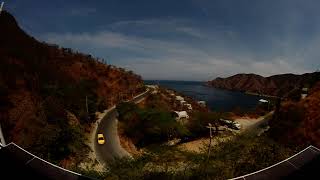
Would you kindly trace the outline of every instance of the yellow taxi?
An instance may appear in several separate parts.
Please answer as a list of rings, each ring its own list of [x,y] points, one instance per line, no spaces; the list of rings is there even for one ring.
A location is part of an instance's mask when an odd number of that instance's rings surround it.
[[[98,135],[97,133],[97,138],[98,144],[104,144],[105,142],[105,140],[103,134],[99,133]]]

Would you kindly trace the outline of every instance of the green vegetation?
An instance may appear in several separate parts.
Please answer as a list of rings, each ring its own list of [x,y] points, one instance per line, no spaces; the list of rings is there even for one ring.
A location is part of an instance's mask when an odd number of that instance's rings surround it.
[[[310,88],[312,88],[316,83],[320,81],[320,72],[318,71],[316,72],[315,72],[310,76],[308,80],[305,84],[305,87]]]
[[[120,126],[126,136],[132,138],[135,144],[140,147],[145,146],[151,143],[163,142],[169,140],[176,138],[187,139],[207,136],[207,127],[209,122],[217,129],[221,122],[219,120],[222,118],[229,119],[229,113],[213,112],[203,112],[195,110],[188,113],[190,117],[185,123],[177,122],[172,111],[174,102],[169,98],[161,93],[159,94],[153,94],[149,95],[144,104],[144,108],[140,108],[133,103],[123,103],[118,105],[117,108],[119,114]],[[161,92],[165,92],[165,90],[161,90]]]
[[[282,104],[278,112],[275,113],[272,119],[269,123],[270,127],[270,129],[268,132],[269,136],[275,139],[280,141],[284,139],[286,144],[291,146],[294,147],[297,145],[296,141],[297,139],[284,136],[282,135],[288,135],[290,132],[294,132],[299,130],[297,129],[304,126],[300,124],[304,122],[304,119],[306,115],[306,110],[304,106],[298,103],[292,102],[285,102],[287,103]]]
[[[207,135],[208,131],[206,127],[207,125],[208,127],[208,123],[211,123],[215,128],[216,130],[221,124],[220,119],[229,119],[229,115],[228,113],[216,112],[195,112],[187,125],[188,128],[191,133],[192,137],[200,137],[206,135]]]
[[[280,145],[266,137],[257,137],[253,134],[247,133],[249,134],[242,134],[234,138],[233,140],[221,143],[212,150],[210,157],[208,161],[204,160],[206,154],[199,155],[199,163],[199,167],[191,171],[190,175],[196,177],[198,176],[203,178],[210,177],[216,177],[213,179],[224,179],[238,176],[246,174],[264,168],[282,160],[288,157],[294,153],[290,150]]]
[[[80,119],[82,123],[89,123],[95,121],[95,114],[98,110],[98,104],[100,107],[102,102],[97,103],[97,95],[95,91],[97,85],[96,85],[95,81],[85,80],[87,79],[83,79],[78,83],[74,84],[54,85],[47,85],[43,87],[41,92],[42,96],[47,97],[52,96],[58,98],[63,105]],[[88,114],[86,107],[86,98],[88,105]],[[101,106],[100,109],[101,111]]]
[[[46,122],[42,122],[42,129],[38,128],[39,138],[32,140],[34,141],[32,146],[29,150],[39,156],[49,161],[57,163],[67,157],[73,156],[79,158],[75,161],[79,161],[83,155],[88,149],[84,142],[84,131],[83,127],[76,118],[73,119],[69,117],[63,106],[61,105],[60,101],[53,98],[48,97],[43,104],[43,110],[41,113]]]
[[[152,95],[144,105],[143,109],[132,103],[122,103],[117,106],[119,114],[120,127],[128,137],[132,138],[136,146],[144,148],[144,154],[134,159],[118,159],[109,164],[107,172],[99,173],[92,171],[80,171],[90,176],[105,179],[225,179],[240,176],[267,167],[291,156],[295,151],[274,141],[265,134],[258,136],[256,135],[258,131],[254,129],[241,134],[228,136],[227,140],[220,134],[214,130],[216,144],[211,147],[211,153],[208,157],[208,144],[203,144],[201,153],[196,153],[185,151],[181,147],[160,145],[155,143],[160,143],[175,137],[181,138],[186,137],[196,138],[209,135],[206,126],[210,123],[216,128],[221,125],[220,119],[230,119],[230,113],[212,112],[202,112],[196,111],[190,114],[190,118],[185,125],[178,123],[172,116],[166,103],[158,96]],[[257,108],[262,110],[256,113],[265,114],[267,106],[262,105]],[[299,120],[299,110],[298,114],[292,114]],[[294,119],[297,123],[300,121]],[[260,125],[265,127],[265,124]]]
[[[189,131],[183,126],[175,120],[171,113],[167,111],[163,111],[155,109],[143,109],[139,107],[133,103],[122,103],[117,106],[117,108],[119,115],[119,120],[121,123],[120,127],[123,129],[126,136],[134,138],[135,144],[141,147],[151,143],[155,143],[160,142],[176,137],[181,137],[189,134]]]
[[[84,176],[88,177],[92,179],[92,178],[99,179],[106,179],[107,173],[105,172],[99,172],[95,170],[91,169],[83,169],[78,167],[74,167],[72,170],[72,171],[77,172]]]
[[[61,160],[71,155],[73,156],[80,155],[84,152],[87,151],[87,147],[84,143],[84,135],[83,137],[84,132],[82,128],[78,125],[70,126],[65,119],[56,119],[58,122],[53,123],[46,125],[41,133],[42,134],[39,138],[35,140],[34,144],[30,151],[33,152],[39,156],[52,162],[57,163]]]
[[[119,159],[110,164],[109,171],[99,176],[108,179],[205,179],[225,179],[247,174],[266,167],[278,162],[292,155],[294,151],[281,145],[264,135],[258,137],[256,130],[247,131],[247,133],[231,136],[230,140],[218,142],[220,135],[214,130],[218,143],[211,148],[211,154],[208,159],[208,147],[204,144],[201,153],[194,153],[186,151],[176,147],[160,146],[157,144],[149,144],[146,142],[157,142],[154,138],[158,137],[157,141],[166,140],[168,131],[164,131],[169,127],[175,127],[171,124],[175,122],[164,109],[159,110],[154,106],[150,109],[143,109],[131,103],[122,103],[117,108],[120,115],[119,120],[124,124],[125,132],[128,137],[134,137],[140,140],[138,144],[144,146],[146,153],[143,155],[134,159]],[[219,119],[230,119],[230,114],[217,112],[194,112],[185,127],[178,124],[177,127],[182,127],[187,130],[186,136],[191,137],[197,137],[206,136],[208,132],[206,126],[210,123],[216,128],[221,125]],[[160,104],[155,96],[151,104]],[[261,107],[261,113],[264,113],[263,109],[267,107]],[[160,103],[161,107],[164,107],[162,103]],[[185,134],[181,132],[180,136]],[[159,132],[166,132],[162,134]]]
[[[208,159],[207,152],[207,147],[204,146],[203,152],[198,154],[189,152],[183,151],[175,147],[155,146],[148,148],[149,153],[134,159],[119,159],[110,164],[108,171],[103,173],[87,173],[103,179],[225,179],[240,176],[269,166],[287,158],[295,152],[277,143],[265,136],[258,137],[251,133],[237,135],[230,140],[225,142],[221,142],[211,149],[211,155]]]
[[[150,94],[147,98],[146,102],[146,106],[152,109],[156,109],[164,111],[171,111],[169,110],[173,107],[170,107],[170,106],[173,102],[168,102],[162,97],[158,95],[154,94]],[[171,104],[169,105],[167,104]]]
[[[257,104],[254,108],[247,110],[244,109],[240,107],[236,107],[230,112],[237,116],[244,117],[242,116],[247,116],[256,118],[257,117],[266,115],[268,112],[272,111],[275,107],[275,99],[271,98],[267,98],[267,101],[268,99],[269,103],[261,103]]]
[[[12,128],[13,125],[9,122],[8,117],[8,113],[7,111],[8,109],[13,107],[13,104],[11,103],[8,94],[9,96],[9,92],[8,88],[1,86],[1,83],[0,85],[0,112],[4,112],[2,113],[0,113],[0,120],[3,131],[6,132],[6,129],[8,129]]]

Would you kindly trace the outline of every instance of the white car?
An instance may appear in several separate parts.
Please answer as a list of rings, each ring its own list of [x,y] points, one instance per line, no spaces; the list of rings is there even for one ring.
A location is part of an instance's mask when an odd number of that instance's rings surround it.
[[[221,121],[230,128],[238,130],[242,129],[241,128],[241,124],[237,122],[235,122],[230,120],[220,119],[220,121]]]
[[[234,126],[237,130],[240,130],[241,128],[241,124],[240,123],[236,123],[235,121]]]

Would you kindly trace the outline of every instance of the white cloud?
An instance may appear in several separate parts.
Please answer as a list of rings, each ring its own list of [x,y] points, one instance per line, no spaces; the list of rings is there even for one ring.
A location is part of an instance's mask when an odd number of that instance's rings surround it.
[[[151,61],[146,59],[134,60],[134,63],[120,63],[120,65],[126,68],[131,69],[141,74],[144,78],[149,79],[164,79],[173,80],[177,79],[188,80],[201,80],[206,81],[218,77],[227,77],[233,75],[237,73],[255,73],[264,76],[270,76],[275,74],[290,73],[294,73],[299,74],[304,73],[309,71],[305,69],[297,67],[292,67],[287,63],[281,60],[277,61],[269,62],[255,62],[246,64],[246,63],[241,64],[227,60],[211,58],[203,59],[197,62],[196,59],[191,60],[189,59],[186,61],[180,59],[181,57],[178,59],[159,59]]]
[[[251,72],[253,72],[266,76],[268,76],[281,73],[289,73],[287,72],[299,74],[306,72],[308,72],[308,70],[303,67],[298,66],[300,65],[295,65],[293,66],[291,62],[290,64],[290,61],[282,59],[276,59],[271,61],[265,62],[253,62],[251,66],[252,70]]]
[[[56,43],[61,44],[68,44],[81,45],[85,44],[96,47],[111,48],[134,48],[138,46],[142,46],[142,44],[134,38],[133,37],[129,37],[125,35],[108,31],[103,31],[105,32],[91,33],[86,33],[74,34],[70,33],[62,34],[57,34],[53,33],[47,34],[44,37],[47,41]]]
[[[109,25],[109,26],[113,28],[117,28],[126,27],[134,25],[141,26],[153,26],[160,27],[158,26],[169,28],[177,26],[181,26],[179,25],[184,24],[190,23],[190,21],[189,19],[181,18],[175,18],[167,17],[169,18],[158,19],[154,18],[135,20],[127,20],[115,22]]]
[[[123,50],[132,50],[137,52],[143,54],[150,52],[158,55],[161,54],[166,57],[171,54],[191,54],[195,55],[199,53],[205,53],[200,51],[195,51],[193,47],[188,44],[181,43],[176,41],[168,41],[150,38],[141,37],[135,36],[129,36],[124,34],[107,31],[92,33],[86,33],[74,34],[70,33],[62,34],[50,33],[43,36],[42,39],[54,43],[62,44],[67,45],[85,45],[98,48],[117,48]],[[130,55],[127,56],[130,57]]]
[[[186,20],[175,20],[167,21],[163,20],[151,19],[152,20],[130,21],[123,21],[110,25],[111,29],[92,33],[70,33],[60,34],[52,33],[43,35],[41,39],[57,44],[74,48],[86,52],[90,52],[94,49],[94,55],[105,58],[106,50],[111,54],[112,63],[121,66],[131,69],[140,74],[146,79],[173,79],[196,80],[209,80],[219,76],[229,76],[238,73],[255,73],[266,76],[282,73],[303,73],[308,71],[307,67],[301,65],[301,61],[297,61],[296,53],[288,49],[284,57],[270,55],[268,60],[262,60],[251,51],[238,42],[237,43],[238,33],[219,27],[217,31],[210,32],[202,30],[196,27],[189,25]],[[182,33],[181,37],[169,39],[165,37],[150,37],[122,32],[121,29],[134,26],[142,32],[152,30],[152,32],[166,31],[169,33]],[[191,41],[182,34],[193,36],[197,41]]]
[[[204,38],[208,36],[204,35],[206,34],[197,29],[189,27],[180,27],[178,28],[177,29],[177,30],[192,36],[200,38]]]

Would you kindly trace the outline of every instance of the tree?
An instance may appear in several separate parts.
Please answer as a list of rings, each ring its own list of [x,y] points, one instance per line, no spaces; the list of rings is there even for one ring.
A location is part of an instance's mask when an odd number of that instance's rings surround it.
[[[142,109],[133,103],[120,103],[117,108],[119,115],[119,120],[122,124],[122,129],[123,127],[125,133],[128,137],[132,137],[138,146],[144,146],[150,143],[153,143],[165,141],[171,138],[178,137],[182,137],[186,135],[189,135],[189,131],[183,126],[174,119],[169,111],[163,111],[156,109]]]
[[[191,132],[193,136],[196,136],[207,135],[208,132],[206,127],[210,122],[215,128],[214,133],[217,133],[219,125],[220,125],[220,119],[223,118],[224,115],[222,113],[216,112],[197,112],[194,116],[194,118],[190,119],[188,126],[189,131]]]

